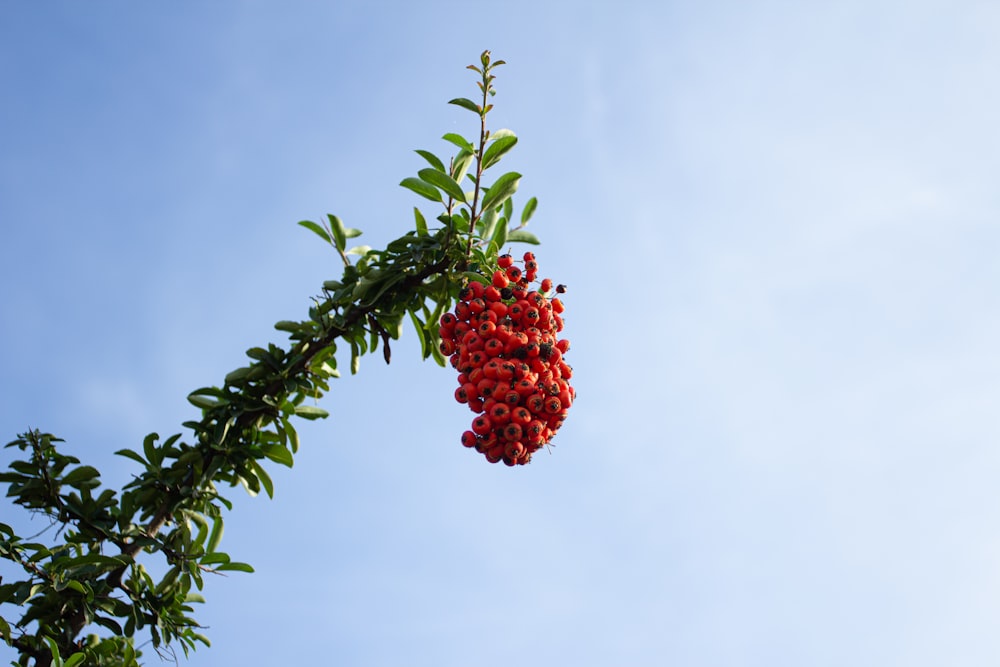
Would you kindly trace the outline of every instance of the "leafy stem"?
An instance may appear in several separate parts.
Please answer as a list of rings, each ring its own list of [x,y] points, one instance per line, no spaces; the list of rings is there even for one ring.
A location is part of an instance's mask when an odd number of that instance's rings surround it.
[[[466,256],[470,258],[475,238],[476,226],[482,215],[482,211],[478,210],[482,188],[482,177],[487,166],[484,160],[484,156],[489,135],[486,122],[487,116],[493,105],[489,104],[489,97],[496,94],[491,82],[496,78],[490,71],[495,67],[506,63],[502,60],[491,62],[491,52],[487,50],[483,52],[480,59],[482,68],[470,64],[467,68],[480,73],[482,80],[476,84],[480,87],[483,102],[477,107],[480,120],[480,130],[478,146],[476,152],[476,173],[474,181],[474,188],[473,199],[470,210],[470,220],[469,235],[466,250]]]

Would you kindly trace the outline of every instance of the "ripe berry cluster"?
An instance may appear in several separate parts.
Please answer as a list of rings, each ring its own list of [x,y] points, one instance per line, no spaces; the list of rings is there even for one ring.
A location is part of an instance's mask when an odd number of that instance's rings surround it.
[[[508,466],[528,463],[533,453],[550,441],[563,422],[575,396],[575,390],[569,385],[572,369],[562,358],[569,348],[569,340],[556,338],[562,327],[563,302],[551,292],[564,293],[564,286],[553,287],[551,279],[542,279],[537,289],[530,287],[537,279],[538,265],[532,252],[523,255],[523,269],[508,255],[502,255],[488,285],[474,280],[461,290],[454,312],[446,313],[440,320],[441,351],[459,373],[455,399],[477,413],[469,430],[462,434],[462,444],[483,454],[492,464],[502,460]]]

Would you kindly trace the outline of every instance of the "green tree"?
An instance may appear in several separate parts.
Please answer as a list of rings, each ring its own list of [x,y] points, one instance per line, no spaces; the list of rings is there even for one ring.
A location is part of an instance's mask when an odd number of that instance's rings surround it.
[[[512,131],[488,129],[495,68],[504,63],[485,52],[471,69],[479,75],[477,100],[459,98],[450,101],[479,117],[478,137],[472,140],[450,133],[443,136],[456,150],[446,163],[429,151],[417,150],[429,165],[400,184],[439,206],[434,225],[415,207],[413,228],[381,250],[347,244],[362,232],[345,226],[338,217],[298,223],[329,243],[343,261],[343,276],[325,282],[303,321],[280,321],[274,326],[289,335],[286,348],[272,344],[247,350],[250,363],[227,374],[221,386],[198,388],[187,397],[201,412],[199,419],[183,423],[188,436],[148,434],[140,448],[117,451],[142,468],[121,491],[104,488],[98,470],[59,450],[60,438],[32,429],[6,445],[21,453],[0,476],[14,504],[46,517],[51,525],[44,537],[22,538],[8,525],[0,523],[0,556],[16,565],[19,579],[0,581],[0,636],[19,653],[18,665],[137,665],[141,654],[135,642],[147,635],[155,650],[191,649],[209,643],[192,614],[208,572],[253,571],[221,550],[224,511],[232,506],[219,490],[241,484],[250,494],[274,494],[266,464],[291,466],[299,445],[293,418],[318,419],[328,414],[314,404],[338,374],[338,348],[349,351],[351,373],[357,372],[360,356],[381,349],[386,363],[407,319],[415,328],[423,356],[445,366],[437,325],[470,280],[488,284],[501,248],[512,242],[538,243],[524,228],[537,204],[532,198],[515,221],[512,200],[521,175],[508,171],[487,182],[487,174],[518,141]],[[150,571],[151,559],[163,559],[166,574],[155,580]]]

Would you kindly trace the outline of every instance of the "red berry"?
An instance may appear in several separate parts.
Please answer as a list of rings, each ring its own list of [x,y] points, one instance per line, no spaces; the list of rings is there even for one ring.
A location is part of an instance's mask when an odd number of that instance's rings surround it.
[[[485,415],[480,415],[473,420],[472,425],[472,430],[475,434],[483,436],[491,431],[493,426],[491,420]]]

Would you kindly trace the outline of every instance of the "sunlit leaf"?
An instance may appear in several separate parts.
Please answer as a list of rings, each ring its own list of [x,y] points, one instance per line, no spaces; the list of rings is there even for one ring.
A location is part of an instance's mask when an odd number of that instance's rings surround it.
[[[297,224],[306,228],[312,231],[328,243],[333,244],[333,242],[326,230],[325,230],[318,224],[312,221],[304,220],[297,223]]]
[[[470,142],[460,135],[453,133],[447,133],[441,138],[453,144],[462,150],[471,154],[475,152],[475,148]]]
[[[456,182],[461,183],[465,177],[466,173],[474,158],[474,153],[471,151],[461,150],[455,157],[452,163],[452,171],[451,176]]]
[[[333,240],[337,249],[343,251],[346,245],[346,240],[347,236],[345,227],[339,217],[328,213],[328,218],[330,225],[330,229],[333,235]]]
[[[287,467],[292,468],[294,462],[293,455],[286,447],[279,445],[266,445],[261,448],[267,458]]]
[[[527,224],[537,208],[537,198],[531,197],[525,205],[521,217],[521,224],[523,225]]]
[[[453,199],[460,202],[465,202],[465,195],[460,185],[447,174],[433,169],[423,169],[418,172],[420,179],[442,190]]]
[[[539,239],[533,234],[524,230],[513,230],[508,233],[507,240],[508,243],[517,242],[526,243],[536,245],[540,244]]]
[[[425,159],[432,167],[438,171],[442,172],[446,172],[444,165],[438,157],[429,151],[417,149],[415,152]]]
[[[416,207],[414,207],[415,223],[417,233],[421,236],[428,236],[429,233],[426,221],[420,210]]]
[[[517,136],[510,135],[501,137],[490,144],[485,151],[483,157],[483,169],[488,169],[499,161],[503,155],[510,151],[517,142]]]
[[[495,230],[490,240],[498,250],[505,245],[508,235],[508,226],[504,220],[496,226]]]
[[[295,415],[307,419],[312,420],[329,417],[328,411],[315,406],[295,406]]]
[[[508,172],[499,177],[490,187],[482,202],[482,208],[487,209],[501,204],[516,192],[522,174],[514,172]]]
[[[253,472],[259,481],[261,486],[265,491],[269,498],[273,498],[273,482],[270,476],[257,460],[251,460],[250,464]]]
[[[433,186],[418,178],[412,177],[407,177],[400,182],[400,185],[434,202],[442,202],[442,197],[439,190]]]
[[[474,102],[466,98],[456,98],[449,101],[449,103],[470,110],[480,116],[484,111]]]
[[[254,568],[248,564],[236,562],[229,562],[214,569],[217,571],[238,571],[250,573],[254,573]]]

